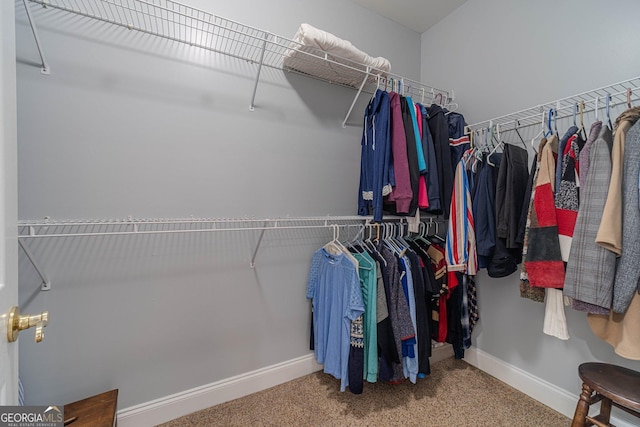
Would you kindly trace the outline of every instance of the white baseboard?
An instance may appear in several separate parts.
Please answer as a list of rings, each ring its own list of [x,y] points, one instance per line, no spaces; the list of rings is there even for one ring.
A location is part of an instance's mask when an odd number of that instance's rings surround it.
[[[202,386],[118,411],[117,416],[117,423],[119,427],[137,427],[154,426],[197,411],[244,396],[266,389],[322,369],[322,366],[316,363],[312,353],[301,357]]]
[[[464,360],[468,363],[524,393],[536,400],[568,417],[573,418],[579,395],[579,391],[574,393],[569,392],[489,354],[479,349],[473,347],[465,351]],[[634,427],[634,425],[613,415],[610,421],[618,427]],[[594,405],[592,413],[599,411],[599,405]]]
[[[322,365],[316,363],[312,353],[298,358],[192,389],[121,410],[117,414],[118,427],[137,427],[154,426],[197,411],[260,391],[317,371],[322,369]],[[449,344],[433,349],[431,363],[435,363],[445,358],[453,356],[452,348]]]
[[[316,363],[313,355],[309,354],[301,357],[192,389],[118,411],[117,422],[119,427],[139,427],[154,426],[197,411],[269,388],[322,369],[322,366]],[[465,361],[572,419],[578,397],[578,393],[571,393],[516,367],[481,350],[473,347],[465,351]],[[453,355],[450,345],[435,349],[431,363]],[[612,423],[619,427],[635,427],[632,423],[612,416]]]

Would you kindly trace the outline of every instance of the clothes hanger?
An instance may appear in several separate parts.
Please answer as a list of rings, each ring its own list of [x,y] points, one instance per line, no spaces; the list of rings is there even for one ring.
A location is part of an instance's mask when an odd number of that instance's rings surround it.
[[[545,116],[546,111],[543,109],[542,113],[541,124],[541,128],[539,132],[531,139],[531,145],[535,153],[538,153],[538,149],[535,145],[535,140],[544,135],[545,131]]]
[[[513,130],[515,131],[519,138],[522,144],[524,149],[526,150],[527,148],[526,144],[522,136],[519,131],[520,122],[516,118],[514,125],[515,126]]]
[[[613,128],[613,127],[610,116],[610,107],[611,95],[607,93],[606,100],[606,111],[607,125],[611,131]]]
[[[377,232],[378,239],[379,237],[379,223],[372,224],[367,222],[367,227],[369,230],[369,236],[364,242],[371,251],[373,253],[377,255],[382,262],[383,266],[387,266],[387,262],[378,250],[376,246],[372,240],[373,236],[373,230],[375,225]]]
[[[432,243],[426,239],[426,235],[428,228],[427,224],[423,222],[420,222],[418,228],[418,233],[413,235],[412,239],[417,242],[422,242],[428,246]]]
[[[553,108],[550,108],[548,112],[547,119],[546,124],[547,122],[547,126],[545,132],[545,137],[547,137],[547,138],[552,135],[552,129],[551,124],[554,112]]]
[[[631,101],[632,89],[629,87],[626,92],[626,99],[627,107],[628,109],[632,108]]]
[[[435,240],[436,240],[441,243],[446,243],[446,240],[442,238],[439,234],[439,223],[438,221],[434,221],[435,229],[435,234],[434,234],[430,236],[430,239]]]
[[[344,243],[345,246],[350,249],[360,254],[363,254],[363,243],[359,240],[358,240],[361,233],[363,233],[364,229],[364,224],[363,226],[362,224],[360,229],[353,238]],[[360,249],[358,247],[359,245]]]
[[[337,240],[337,225],[332,223],[331,228],[332,226],[333,235],[333,239],[323,246],[323,249],[327,252],[332,255],[338,255],[342,253],[342,249],[338,246],[336,242]]]
[[[487,156],[487,164],[488,164],[493,167],[497,167],[496,166],[495,164],[491,162],[491,157],[498,149],[499,148],[503,146],[504,144],[501,139],[500,131],[500,127],[499,123],[497,124],[496,125],[496,131],[498,139],[498,144],[496,144]]]
[[[399,256],[403,256],[406,250],[406,248],[400,242],[397,238],[398,231],[396,228],[396,224],[390,223],[388,224],[389,228],[389,234],[388,238],[390,242],[394,245],[399,254]]]
[[[458,103],[453,102],[446,105],[447,112],[445,112],[445,115],[448,115],[457,110],[459,106]]]
[[[595,96],[594,105],[595,121],[598,121],[598,111],[599,107],[598,106],[599,100],[599,96]]]
[[[399,229],[399,234],[398,238],[405,248],[408,248],[409,246],[408,242],[405,239],[405,231],[404,224],[401,219],[401,221],[398,225]],[[407,230],[408,232],[408,228],[407,226]]]
[[[355,240],[358,235],[364,230],[364,226],[354,237],[351,242],[347,242],[346,245],[351,247],[357,254],[363,255],[360,259],[356,259],[358,263],[358,268],[370,271],[374,268],[374,266],[369,259],[364,256],[364,250],[359,250],[354,244],[360,245],[361,249],[364,245],[364,243]]]
[[[336,224],[335,225],[335,235],[334,242],[340,250],[344,256],[345,255],[356,267],[356,268],[360,268],[359,262],[343,244],[339,239],[339,230],[340,226]]]
[[[584,112],[585,104],[582,100],[579,104],[579,108],[580,126],[579,131],[582,135],[583,139],[587,140],[583,117],[584,116]]]
[[[383,231],[383,235],[382,242],[391,250],[395,253],[398,254],[400,253],[400,250],[390,238],[390,233],[389,224],[387,223],[382,223]]]

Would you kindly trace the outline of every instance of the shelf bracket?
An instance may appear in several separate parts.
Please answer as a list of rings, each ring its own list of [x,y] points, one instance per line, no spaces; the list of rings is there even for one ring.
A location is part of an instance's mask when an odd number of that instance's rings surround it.
[[[346,128],[346,124],[359,97],[369,77],[370,71],[370,67],[367,67],[366,71],[365,76],[353,100],[344,120],[342,124],[342,128]]]
[[[35,260],[33,254],[30,250],[24,243],[21,239],[18,239],[18,243],[23,250],[29,260],[40,277],[42,281],[41,288],[42,291],[47,291],[51,289],[51,282],[42,271],[41,269]]]
[[[264,39],[260,56],[260,60],[257,71],[251,100],[250,107],[250,111],[255,111],[255,98],[259,81],[260,75],[264,60],[265,50],[266,52],[266,47],[270,34],[265,32],[264,35]]]
[[[267,227],[268,221],[270,220],[265,220],[258,240],[251,259],[250,266],[253,269],[255,269],[255,260],[260,246],[265,232]]]
[[[30,7],[27,0],[23,0],[23,2],[26,12],[32,31],[42,64],[41,69],[41,73],[46,75],[50,75],[50,69],[42,48],[39,37],[35,22],[32,16]]]

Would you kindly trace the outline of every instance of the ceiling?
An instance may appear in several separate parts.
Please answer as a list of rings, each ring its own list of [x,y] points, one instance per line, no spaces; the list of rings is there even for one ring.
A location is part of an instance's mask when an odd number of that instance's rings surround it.
[[[397,0],[393,1],[385,0],[352,0],[362,6],[417,32],[422,33],[441,20],[461,5],[467,0]]]

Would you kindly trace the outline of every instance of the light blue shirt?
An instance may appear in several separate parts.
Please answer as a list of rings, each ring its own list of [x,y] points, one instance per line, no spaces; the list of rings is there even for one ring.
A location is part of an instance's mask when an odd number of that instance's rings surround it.
[[[350,322],[365,312],[364,304],[358,276],[355,265],[343,254],[334,255],[329,253],[324,249],[320,249],[313,254],[307,289],[307,298],[312,300],[314,329],[314,352],[317,362],[324,365],[324,372],[332,375],[341,380],[340,390],[345,391],[348,384],[348,364],[350,344]]]

